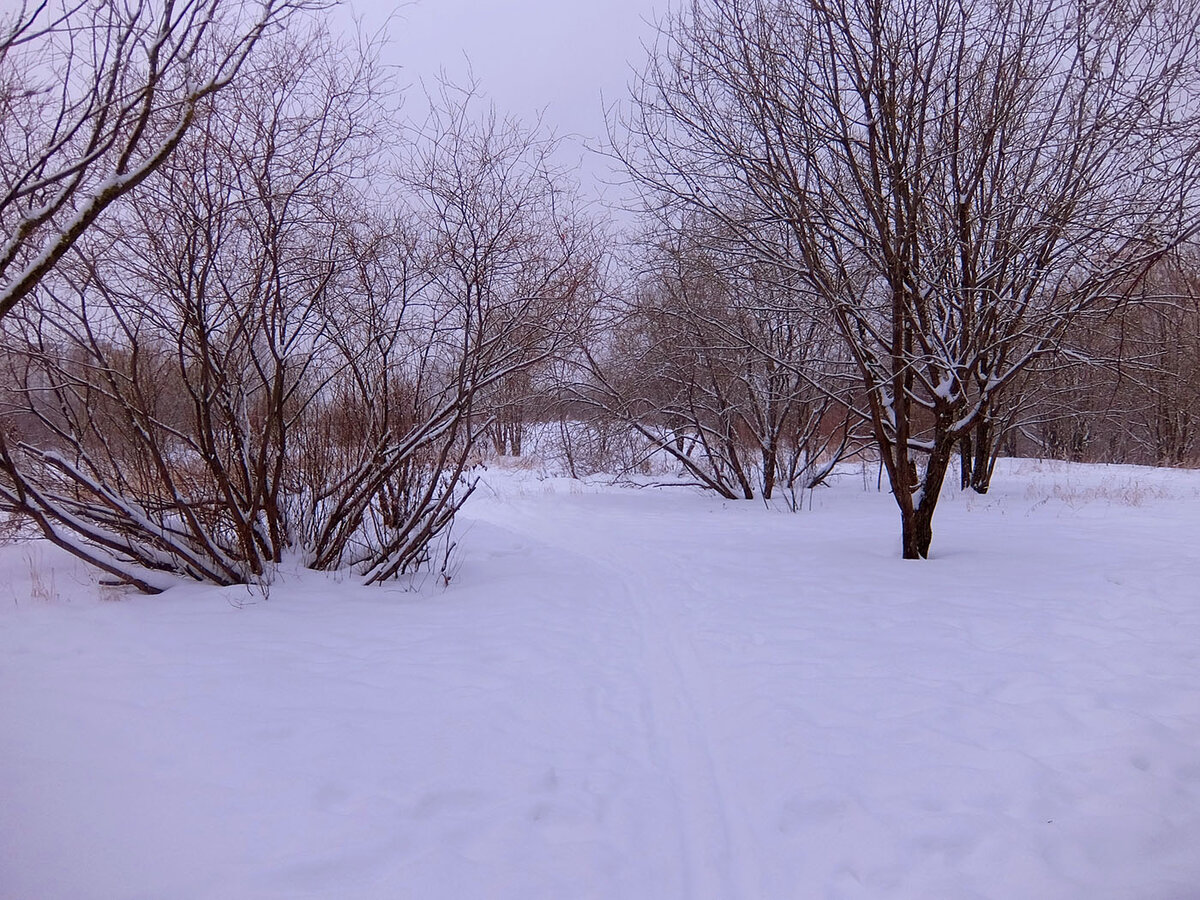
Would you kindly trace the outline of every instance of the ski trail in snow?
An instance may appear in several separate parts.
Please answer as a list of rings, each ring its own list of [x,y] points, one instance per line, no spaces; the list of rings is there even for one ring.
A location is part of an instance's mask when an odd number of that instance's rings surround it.
[[[713,686],[690,634],[693,623],[686,598],[697,596],[703,589],[687,576],[683,562],[651,555],[632,540],[599,542],[594,510],[585,517],[546,517],[546,509],[520,511],[520,526],[529,537],[579,561],[580,577],[606,587],[605,594],[628,609],[640,644],[641,672],[635,673],[643,696],[642,718],[651,759],[669,793],[679,851],[679,897],[692,900],[758,897],[762,883],[753,873],[753,845],[747,827],[727,800],[728,767],[722,758],[711,700]],[[671,584],[677,589],[673,595],[654,590],[654,585]]]
[[[358,586],[352,576],[282,570],[270,594],[248,603],[245,590],[182,585],[163,597],[113,599],[72,558],[43,542],[0,549],[6,586],[0,613],[0,898],[252,900],[335,896],[340,900],[791,900],[1014,900],[1196,900],[1200,876],[1200,685],[1198,681],[1200,474],[1004,461],[1009,474],[984,500],[948,495],[937,558],[915,568],[896,554],[893,504],[849,479],[831,485],[818,512],[794,517],[687,493],[618,490],[499,472],[466,510],[450,585]],[[1158,491],[1142,506],[1093,498],[1128,494],[1132,477]]]
[[[664,752],[663,766],[675,792],[688,874],[702,874],[687,886],[686,896],[707,896],[706,887],[721,885],[713,897],[750,897],[758,895],[747,882],[747,867],[750,862],[749,847],[737,839],[742,833],[727,801],[724,767],[719,763],[708,693],[710,686],[692,641],[678,629],[679,620],[665,618],[662,609],[663,598],[633,589],[627,579],[628,598],[641,617],[641,632],[646,646],[650,684],[659,742]]]

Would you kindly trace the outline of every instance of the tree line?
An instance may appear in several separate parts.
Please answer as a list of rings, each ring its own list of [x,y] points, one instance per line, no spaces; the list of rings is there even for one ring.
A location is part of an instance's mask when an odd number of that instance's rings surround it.
[[[46,0],[0,19],[0,505],[120,582],[156,592],[181,576],[225,585],[265,580],[287,555],[316,570],[351,569],[370,583],[445,564],[454,517],[475,486],[472,466],[488,452],[520,455],[530,425],[556,426],[569,469],[665,457],[694,483],[728,498],[798,500],[854,454],[878,460],[899,508],[904,557],[928,556],[935,504],[953,467],[963,488],[986,492],[1000,453],[1176,464],[1195,464],[1200,332],[1195,237],[1200,161],[1198,6],[1184,0],[1123,3],[934,0],[692,0],[663,20],[648,61],[612,130],[612,145],[642,199],[636,234],[616,236],[556,162],[554,139],[494,111],[471,90],[441,85],[423,122],[407,121],[374,45],[331,36],[317,6],[273,0],[145,0],[132,4]]]

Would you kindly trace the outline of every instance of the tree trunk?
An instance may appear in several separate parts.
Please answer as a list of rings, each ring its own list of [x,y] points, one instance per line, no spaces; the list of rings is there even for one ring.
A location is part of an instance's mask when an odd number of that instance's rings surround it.
[[[965,490],[972,486],[975,454],[969,430],[959,438],[960,480],[961,489]]]
[[[771,500],[776,480],[776,457],[774,448],[763,447],[761,452],[763,468],[762,481],[762,495],[764,500]]]
[[[932,519],[948,467],[953,454],[956,441],[943,439],[930,455],[919,494],[909,506],[901,504],[903,559],[928,559],[932,537]]]
[[[977,494],[986,494],[989,490],[995,452],[993,445],[996,437],[990,419],[982,417],[975,426],[974,455],[969,485]]]
[[[903,559],[927,559],[932,539],[932,528],[933,504],[921,503],[909,513],[902,512]]]
[[[996,445],[998,436],[989,417],[983,416],[966,432],[960,436],[958,443],[961,479],[961,489],[965,490],[969,488],[980,494],[986,494],[990,487],[990,481],[994,468],[994,462],[997,450]]]

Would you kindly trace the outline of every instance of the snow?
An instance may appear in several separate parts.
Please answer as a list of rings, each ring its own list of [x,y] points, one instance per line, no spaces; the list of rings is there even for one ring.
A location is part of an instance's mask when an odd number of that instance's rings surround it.
[[[1182,900],[1200,891],[1200,472],[1002,461],[989,497],[946,492],[936,520],[932,560],[899,560],[898,514],[870,471],[845,473],[801,514],[724,501],[689,490],[622,488],[492,469],[455,530],[461,550],[451,583],[365,588],[348,579],[285,571],[267,593],[186,585],[151,598],[116,593],[43,542],[0,551],[0,899],[9,900],[324,898],[1058,898]]]
[[[938,380],[933,389],[933,393],[941,399],[953,402],[953,400],[956,396],[955,388],[958,383],[953,371],[948,371],[943,375],[939,375]]]

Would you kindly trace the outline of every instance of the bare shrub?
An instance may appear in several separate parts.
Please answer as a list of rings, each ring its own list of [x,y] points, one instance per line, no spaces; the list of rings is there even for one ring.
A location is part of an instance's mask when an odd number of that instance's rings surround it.
[[[159,180],[145,184],[104,230],[89,236],[62,270],[2,325],[6,432],[0,439],[0,500],[33,519],[49,539],[144,592],[166,585],[159,572],[222,584],[265,583],[288,552],[317,569],[351,568],[373,583],[430,563],[431,549],[473,488],[466,472],[475,442],[492,421],[480,399],[489,387],[552,355],[570,326],[574,295],[589,273],[585,227],[546,161],[552,147],[513,123],[468,118],[469,98],[437,108],[426,132],[415,136],[394,191],[359,191],[366,168],[379,166],[385,123],[377,68],[317,32],[278,42],[268,64],[224,95],[227,102],[188,135]]]
[[[831,323],[799,298],[792,274],[766,261],[712,250],[709,235],[694,224],[658,241],[643,261],[643,273],[626,297],[613,302],[609,327],[596,338],[597,349],[588,351],[592,380],[585,395],[610,418],[638,434],[656,452],[669,459],[698,484],[729,499],[772,498],[779,489],[789,496],[820,483],[838,462],[856,449],[849,418],[848,368],[832,338]]]

